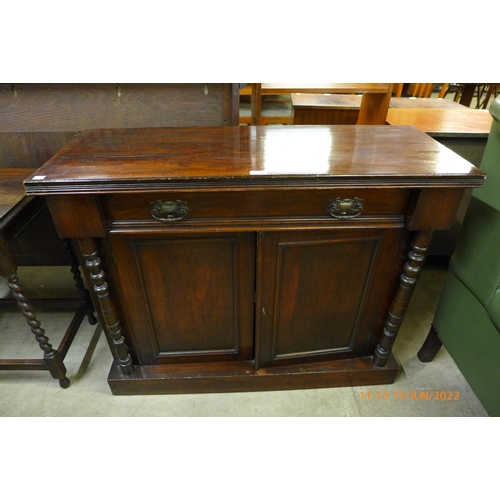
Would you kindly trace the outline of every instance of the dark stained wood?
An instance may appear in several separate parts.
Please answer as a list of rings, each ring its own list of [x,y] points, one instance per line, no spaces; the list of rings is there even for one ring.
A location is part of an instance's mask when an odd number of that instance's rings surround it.
[[[84,236],[89,238],[96,237],[103,237],[106,232],[105,221],[99,198],[90,196],[78,195],[71,198],[67,198],[63,196],[55,196],[47,199],[47,204],[60,236],[67,238],[82,237]],[[76,220],[80,222],[75,226]]]
[[[404,271],[400,277],[400,285],[389,310],[381,339],[373,355],[373,364],[378,367],[384,367],[388,360],[393,346],[403,320],[420,273],[423,266],[432,235],[431,231],[420,231],[414,238],[412,244],[412,248],[408,255],[408,261],[404,267]]]
[[[4,234],[9,235],[9,250],[18,266],[68,266],[69,262],[63,242],[58,235],[44,199],[30,197],[25,200],[29,202],[22,210],[22,216],[24,223],[18,218],[18,225],[13,225],[8,228]]]
[[[2,169],[0,172],[0,221],[5,221],[4,217],[9,211],[13,210],[16,206],[26,195],[23,185],[23,181],[29,176],[34,173],[35,169]]]
[[[417,231],[426,230],[445,230],[451,227],[458,209],[466,192],[465,188],[459,189],[435,188],[437,189],[425,189],[416,194],[416,206],[409,211],[407,222],[409,229]]]
[[[482,185],[483,175],[468,162],[452,152],[443,152],[442,146],[417,130],[407,127],[351,126],[297,127],[244,127],[98,130],[86,132],[57,154],[24,183],[29,194],[107,193],[182,187],[198,187],[201,181],[205,187],[227,187],[233,189],[235,185],[260,186],[292,184],[296,187],[307,185],[328,185],[357,187],[367,184],[371,187],[393,185],[399,188],[407,186],[447,187],[452,182],[468,188]]]
[[[370,337],[381,333],[372,331],[380,308],[380,301],[393,260],[388,257],[400,238],[402,223],[397,228],[335,230],[308,232],[267,232],[260,235],[259,248],[256,314],[256,334],[259,341],[256,363],[258,368],[316,361],[361,357],[371,354]]]
[[[393,383],[400,369],[392,354],[385,366],[374,370],[370,357],[340,360],[327,362],[300,364],[291,366],[256,370],[253,362],[201,363],[191,363],[172,365],[153,365],[137,366],[133,377],[126,377],[116,365],[112,365],[108,378],[109,387],[114,395],[137,395],[200,393],[218,393],[227,392],[288,390],[387,384]]]
[[[431,325],[431,327],[424,343],[420,349],[417,354],[420,361],[425,362],[431,362],[439,351],[443,344],[439,338],[438,333],[434,325]]]
[[[0,132],[0,168],[30,168],[35,169],[41,166],[63,147],[76,137],[79,133],[73,132]]]
[[[128,84],[3,84],[0,93],[0,132],[76,132],[92,128],[122,128],[210,125],[237,125],[238,100],[237,87],[233,84],[172,83],[168,84]]]
[[[115,360],[108,382],[114,394],[137,394],[282,389],[391,383],[398,371],[390,352],[416,282],[419,260],[426,252],[430,230],[447,225],[465,188],[482,186],[484,174],[413,127],[348,126],[240,127],[101,130],[84,132],[25,182],[28,193],[46,197],[60,235],[77,237]],[[159,221],[151,209],[159,199],[167,207],[183,207],[180,219]],[[403,268],[413,229],[419,231],[408,264]]]
[[[89,128],[117,128],[201,125],[207,126],[238,125],[238,85],[225,83],[161,84],[31,84],[0,84],[0,168],[38,168],[48,160],[83,130]],[[60,243],[46,221],[39,218],[38,222],[26,229],[25,238],[34,240],[44,233],[44,247],[50,246],[50,255],[59,255]],[[39,265],[40,258],[39,254],[24,253],[23,260],[24,265]],[[54,260],[49,259],[45,264],[52,265]],[[49,230],[45,231],[46,224]]]
[[[69,388],[70,382],[66,375],[66,369],[63,360],[85,315],[89,315],[89,322],[94,325],[97,321],[93,315],[93,308],[89,303],[89,297],[85,290],[72,252],[70,243],[66,241],[66,251],[62,251],[64,258],[63,263],[72,265],[72,270],[78,290],[79,302],[76,312],[58,348],[54,349],[34,310],[34,306],[25,292],[17,274],[18,265],[22,264],[22,258],[26,253],[35,252],[43,264],[49,249],[45,248],[43,242],[24,237],[26,229],[34,225],[41,229],[55,230],[53,224],[47,226],[43,222],[52,222],[46,216],[48,212],[43,199],[27,197],[22,184],[23,179],[34,171],[31,169],[0,169],[0,275],[6,279],[14,300],[17,304],[43,352],[43,360],[25,359],[0,359],[0,370],[48,370],[53,378],[57,379],[62,388]],[[60,264],[61,255],[49,255],[55,264]],[[60,240],[60,249],[65,250],[61,239]],[[1,303],[9,302],[9,299],[0,299]],[[17,259],[17,252],[21,259]]]
[[[85,265],[88,269],[94,291],[98,298],[100,308],[104,322],[104,326],[113,342],[114,354],[119,361],[120,368],[124,374],[130,375],[133,371],[132,359],[127,345],[122,335],[121,324],[108,289],[108,284],[106,280],[106,274],[103,269],[98,249],[97,244],[92,238],[79,239],[80,250],[85,261]]]
[[[253,304],[255,279],[255,268],[249,264],[255,262],[255,237],[253,233],[196,234],[156,233],[152,235],[111,235],[110,241],[132,330],[133,341],[137,348],[142,364],[212,361],[251,360],[254,356]]]
[[[362,188],[343,189],[342,187],[318,190],[313,188],[283,190],[275,189],[248,191],[218,191],[204,192],[173,190],[137,194],[109,195],[100,196],[106,219],[122,221],[147,220],[153,222],[151,212],[152,203],[158,200],[173,200],[178,199],[186,203],[190,213],[175,227],[190,226],[194,221],[211,218],[286,217],[319,217],[324,218],[327,214],[329,200],[336,198],[352,198],[357,197],[363,199],[363,216],[374,215],[400,216],[406,211],[411,189],[388,189],[373,190]]]

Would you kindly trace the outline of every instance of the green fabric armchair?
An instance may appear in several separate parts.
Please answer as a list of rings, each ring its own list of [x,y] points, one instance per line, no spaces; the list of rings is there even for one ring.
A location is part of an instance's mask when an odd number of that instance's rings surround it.
[[[456,247],[451,258],[446,280],[430,332],[418,355],[421,361],[429,363],[434,357],[443,343],[449,353],[490,416],[500,416],[500,96],[489,106],[493,121],[480,169],[487,174],[484,187],[473,191]]]

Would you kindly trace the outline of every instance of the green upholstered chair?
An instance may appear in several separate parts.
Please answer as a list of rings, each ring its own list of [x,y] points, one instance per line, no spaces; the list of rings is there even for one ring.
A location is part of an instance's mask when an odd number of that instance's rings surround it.
[[[451,258],[446,280],[430,332],[418,355],[422,362],[431,361],[443,343],[490,416],[500,416],[500,96],[489,106],[493,121],[480,169],[487,174],[484,186],[473,191],[456,247]]]

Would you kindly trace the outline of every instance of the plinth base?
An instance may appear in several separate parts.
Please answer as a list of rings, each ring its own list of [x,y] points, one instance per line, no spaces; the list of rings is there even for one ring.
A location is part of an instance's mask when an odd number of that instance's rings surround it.
[[[253,362],[227,362],[204,364],[174,364],[136,366],[133,375],[124,376],[118,365],[113,364],[107,379],[113,395],[142,395],[263,391],[287,390],[388,384],[393,383],[399,370],[399,366],[391,354],[386,365],[380,368],[373,366],[370,357],[268,368],[256,370]]]

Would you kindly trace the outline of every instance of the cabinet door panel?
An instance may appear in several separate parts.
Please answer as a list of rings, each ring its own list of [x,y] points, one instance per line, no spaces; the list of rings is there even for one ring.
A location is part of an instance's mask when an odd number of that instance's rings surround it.
[[[146,364],[253,359],[255,236],[251,234],[197,235],[164,234],[160,235],[112,235],[111,239],[122,290],[129,313],[130,323],[135,336],[137,350],[142,362]]]
[[[257,340],[257,362],[259,367],[274,366],[288,363],[338,359],[372,354],[369,350],[371,336],[379,314],[379,307],[387,285],[387,277],[391,272],[395,249],[401,234],[401,229],[380,229],[342,230],[262,233],[259,238],[259,254],[257,283],[258,297],[256,314]]]

